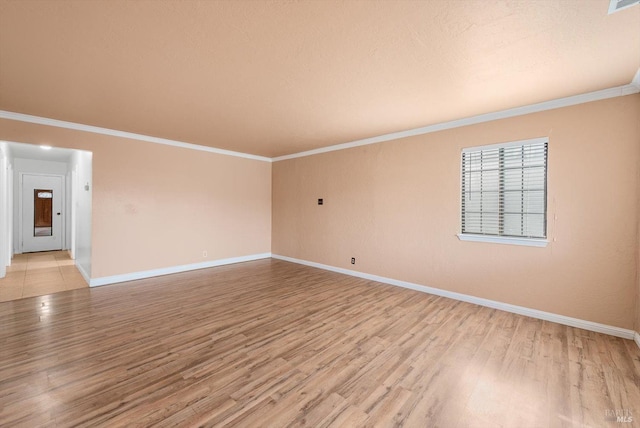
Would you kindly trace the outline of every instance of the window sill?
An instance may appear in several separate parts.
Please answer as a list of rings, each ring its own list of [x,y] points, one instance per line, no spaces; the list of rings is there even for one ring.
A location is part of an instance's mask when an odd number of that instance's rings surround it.
[[[526,238],[507,237],[486,235],[466,234],[457,234],[458,238],[462,241],[467,241],[482,242],[503,244],[538,247],[546,247],[548,243],[548,239]]]

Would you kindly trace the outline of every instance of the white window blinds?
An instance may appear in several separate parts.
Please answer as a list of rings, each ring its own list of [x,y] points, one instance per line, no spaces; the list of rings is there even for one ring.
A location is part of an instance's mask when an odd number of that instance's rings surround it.
[[[548,140],[546,138],[514,143],[464,149],[462,155],[462,234],[475,234],[514,237],[537,238],[546,238],[546,223],[547,161]]]

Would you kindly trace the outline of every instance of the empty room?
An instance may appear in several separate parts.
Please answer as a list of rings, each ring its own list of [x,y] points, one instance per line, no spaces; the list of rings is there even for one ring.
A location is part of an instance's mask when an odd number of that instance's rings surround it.
[[[238,0],[0,0],[0,427],[148,426],[273,427],[591,427],[638,426],[640,419],[640,0]]]

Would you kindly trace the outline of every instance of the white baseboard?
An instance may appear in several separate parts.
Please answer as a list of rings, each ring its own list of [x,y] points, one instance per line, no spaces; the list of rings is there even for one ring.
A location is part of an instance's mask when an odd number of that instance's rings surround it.
[[[90,286],[93,287],[106,285],[129,281],[159,276],[189,271],[219,266],[268,258],[271,258],[271,252],[251,255],[221,259],[192,264],[176,266],[151,270],[135,272],[124,274],[105,277],[92,278],[88,281]],[[83,273],[86,279],[88,277]]]
[[[634,336],[634,340],[638,347],[640,348],[640,334],[639,332],[635,332]]]
[[[479,305],[517,314],[596,332],[633,340],[635,335],[635,340],[640,347],[640,336],[635,331],[622,328],[574,318],[519,306],[464,294],[384,277],[318,263],[272,254],[272,258],[318,268],[378,282],[410,289],[422,292]]]
[[[84,269],[81,265],[77,263],[77,260],[74,260],[75,266],[81,274],[87,283],[88,284],[90,285],[91,284],[91,280],[90,276]]]

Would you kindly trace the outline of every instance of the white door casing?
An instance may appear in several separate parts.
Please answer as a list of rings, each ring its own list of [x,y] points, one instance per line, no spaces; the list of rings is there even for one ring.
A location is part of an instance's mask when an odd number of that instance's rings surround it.
[[[22,252],[30,252],[60,250],[63,246],[63,221],[64,217],[62,211],[64,205],[63,182],[63,177],[58,175],[28,174],[21,174],[22,187],[21,198],[21,231]],[[45,233],[44,236],[37,236],[34,221],[34,193],[36,189],[42,190],[51,191],[52,195],[52,218],[51,233]]]

